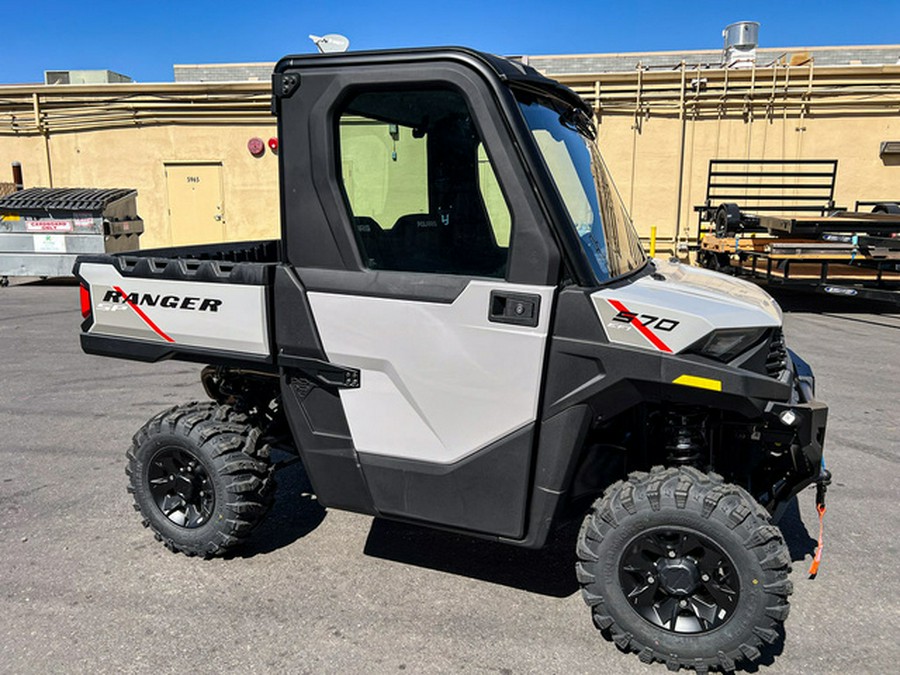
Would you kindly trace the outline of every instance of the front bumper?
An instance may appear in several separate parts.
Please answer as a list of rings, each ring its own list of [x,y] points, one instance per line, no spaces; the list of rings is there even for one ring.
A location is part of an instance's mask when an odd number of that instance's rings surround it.
[[[765,415],[766,424],[775,427],[791,427],[794,433],[790,447],[792,467],[786,476],[774,487],[771,501],[767,505],[775,520],[779,519],[791,498],[811,484],[826,482],[829,476],[824,468],[823,453],[828,407],[823,403],[815,399],[815,378],[809,365],[793,352],[788,349],[793,373],[793,393],[790,401],[786,403],[772,402],[767,405]]]

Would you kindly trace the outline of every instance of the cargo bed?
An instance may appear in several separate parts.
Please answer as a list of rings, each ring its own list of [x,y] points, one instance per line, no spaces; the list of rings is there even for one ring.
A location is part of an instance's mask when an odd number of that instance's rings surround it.
[[[126,254],[81,256],[73,271],[82,284],[82,347],[87,353],[153,362],[169,358],[221,365],[236,365],[274,368],[270,324],[271,288],[274,270],[279,260],[280,242],[273,240],[131,252]]]

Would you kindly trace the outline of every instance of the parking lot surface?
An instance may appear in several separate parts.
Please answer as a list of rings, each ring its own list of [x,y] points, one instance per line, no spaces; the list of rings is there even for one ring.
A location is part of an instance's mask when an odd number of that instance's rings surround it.
[[[665,673],[664,665],[645,666],[600,637],[576,588],[572,532],[562,532],[548,549],[535,552],[321,508],[314,500],[298,464],[279,473],[278,504],[247,546],[229,559],[201,560],[168,553],[141,524],[125,491],[124,454],[133,433],[154,413],[174,404],[203,398],[196,365],[180,363],[142,364],[83,355],[78,344],[78,287],[44,283],[16,283],[0,293],[0,672],[304,672]],[[876,314],[870,306],[786,298],[786,333],[789,345],[810,362],[818,378],[818,396],[831,406],[825,457],[836,479],[829,493],[824,561],[816,581],[806,576],[818,527],[810,488],[783,522],[794,558],[794,592],[785,643],[768,652],[759,673],[895,673],[900,655],[900,603],[897,590],[900,525],[900,314]]]

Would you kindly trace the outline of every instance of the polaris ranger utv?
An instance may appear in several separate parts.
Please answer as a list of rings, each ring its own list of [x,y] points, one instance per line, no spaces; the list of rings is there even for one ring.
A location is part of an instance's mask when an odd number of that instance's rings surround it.
[[[519,63],[465,49],[447,48],[286,57],[273,74],[273,109],[279,120],[282,231],[280,240],[79,257],[75,271],[82,285],[82,346],[87,353],[148,361],[171,358],[207,364],[200,377],[211,400],[162,411],[138,431],[128,452],[129,489],[144,522],[168,548],[191,555],[216,556],[245,540],[271,506],[274,482],[269,447],[287,448],[301,459],[319,501],[325,506],[422,524],[536,549],[561,523],[584,519],[577,541],[577,576],[597,627],[620,647],[673,668],[726,669],[759,658],[762,644],[774,642],[788,611],[790,556],[775,520],[798,490],[825,481],[822,453],[827,408],[814,399],[812,372],[783,342],[781,309],[758,287],[720,274],[646,257],[598,149],[591,108],[572,91]]]

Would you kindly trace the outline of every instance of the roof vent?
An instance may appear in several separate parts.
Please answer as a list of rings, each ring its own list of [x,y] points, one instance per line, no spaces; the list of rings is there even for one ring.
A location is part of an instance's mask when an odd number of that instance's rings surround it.
[[[759,22],[743,21],[730,24],[721,32],[724,40],[723,53],[723,65],[727,68],[751,68],[755,65],[756,57],[756,47],[758,46]]]
[[[49,85],[88,84],[129,83],[133,82],[132,78],[109,70],[57,70],[55,71],[45,71],[45,84]]]

